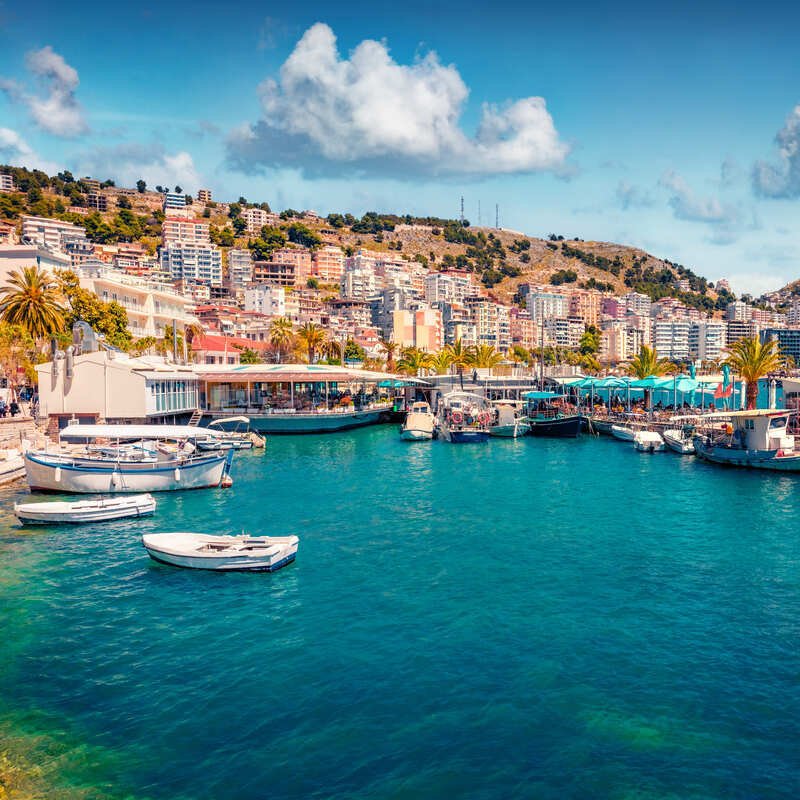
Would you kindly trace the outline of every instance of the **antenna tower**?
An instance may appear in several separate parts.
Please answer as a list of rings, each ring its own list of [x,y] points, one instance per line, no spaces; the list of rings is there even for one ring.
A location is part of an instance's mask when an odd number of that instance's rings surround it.
[[[460,221],[463,225],[464,219],[464,200],[463,196],[461,196],[460,201]]]
[[[499,230],[500,226],[499,225],[499,204],[496,204],[496,213],[495,228]]]

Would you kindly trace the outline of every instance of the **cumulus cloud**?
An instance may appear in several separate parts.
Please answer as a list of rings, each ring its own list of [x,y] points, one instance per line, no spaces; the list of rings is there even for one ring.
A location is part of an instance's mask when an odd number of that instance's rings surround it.
[[[778,148],[777,162],[757,161],[753,168],[752,177],[754,191],[760,196],[774,198],[800,198],[800,105],[796,105],[786,120],[784,125],[774,138]]]
[[[78,72],[49,46],[39,50],[29,52],[26,56],[27,69],[39,84],[40,93],[27,92],[24,87],[12,80],[0,79],[0,90],[4,91],[11,101],[19,103],[27,107],[35,123],[43,130],[54,135],[64,137],[74,137],[88,131],[88,126],[84,118],[82,109],[76,98],[75,93],[79,84]]]
[[[26,141],[22,138],[18,132],[8,128],[0,127],[0,163],[31,168],[41,169],[54,175],[59,168],[51,162],[40,157]]]
[[[617,201],[621,208],[625,210],[652,206],[654,201],[650,193],[622,179],[617,186],[615,193]]]
[[[385,43],[366,39],[346,59],[340,56],[332,29],[319,22],[307,30],[281,68],[278,80],[266,79],[258,88],[263,118],[230,133],[227,152],[233,165],[247,172],[266,167],[298,167],[311,174],[384,174],[399,177],[415,175],[486,175],[562,170],[570,148],[561,140],[542,97],[529,97],[500,106],[485,103],[475,137],[466,135],[459,124],[469,91],[455,67],[443,65],[433,51],[408,66],[394,62]]]
[[[202,180],[189,153],[184,151],[169,154],[161,144],[144,145],[138,144],[125,144],[107,148],[98,148],[78,158],[80,171],[88,174],[109,177],[121,185],[132,186],[138,179],[144,179],[150,186],[161,185],[173,186],[180,185],[184,190],[193,192],[202,185]]]

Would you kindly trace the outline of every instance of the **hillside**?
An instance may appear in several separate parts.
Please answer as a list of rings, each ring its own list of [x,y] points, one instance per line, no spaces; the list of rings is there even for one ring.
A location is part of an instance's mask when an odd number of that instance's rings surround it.
[[[430,269],[453,267],[469,270],[499,301],[511,303],[521,282],[569,288],[592,288],[621,294],[634,289],[656,299],[670,296],[706,311],[721,310],[735,297],[727,291],[715,292],[707,281],[684,266],[652,256],[640,249],[620,244],[565,238],[554,234],[545,240],[510,231],[476,227],[454,220],[369,213],[358,219],[348,214],[331,214],[321,219],[311,212],[283,211],[275,225],[265,227],[259,237],[248,237],[241,214],[248,205],[270,210],[268,204],[249,203],[244,197],[232,203],[203,203],[186,196],[197,216],[210,222],[212,240],[226,250],[232,246],[253,249],[257,257],[266,257],[283,243],[340,245],[348,253],[361,248],[386,252],[425,264]],[[114,187],[111,181],[104,182],[101,192],[108,204],[108,211],[100,212],[86,208],[91,188],[66,172],[52,178],[41,172],[0,166],[0,171],[12,174],[20,191],[0,195],[0,219],[15,224],[24,213],[61,218],[85,226],[90,240],[103,245],[120,241],[141,241],[152,254],[160,242],[162,193]]]

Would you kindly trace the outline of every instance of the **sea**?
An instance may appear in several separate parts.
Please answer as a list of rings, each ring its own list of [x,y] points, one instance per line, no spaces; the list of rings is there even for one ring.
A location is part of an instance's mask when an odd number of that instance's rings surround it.
[[[642,454],[611,438],[492,440],[483,446],[401,441],[393,424],[333,435],[269,438],[266,450],[236,454],[231,489],[163,493],[152,518],[76,527],[19,527],[12,514],[13,502],[31,499],[23,484],[0,489],[0,779],[15,797],[98,800],[515,798],[720,798],[796,798],[800,788],[800,476],[721,468],[670,453]],[[273,574],[219,574],[171,568],[151,561],[140,544],[141,533],[172,530],[300,536],[297,562]]]

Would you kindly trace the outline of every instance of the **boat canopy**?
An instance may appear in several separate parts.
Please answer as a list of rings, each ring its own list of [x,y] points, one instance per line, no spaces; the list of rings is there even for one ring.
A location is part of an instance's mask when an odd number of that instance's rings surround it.
[[[207,429],[189,426],[171,425],[149,425],[145,424],[133,425],[90,424],[70,424],[60,432],[60,437],[64,439],[95,439],[99,438],[132,440],[197,439],[213,438],[218,433]]]
[[[230,423],[237,423],[250,424],[250,419],[245,416],[233,416],[235,417],[220,418],[216,419],[209,423],[207,427],[210,428]]]
[[[552,400],[564,397],[564,394],[546,391],[530,391],[522,394],[522,397],[529,400]]]

